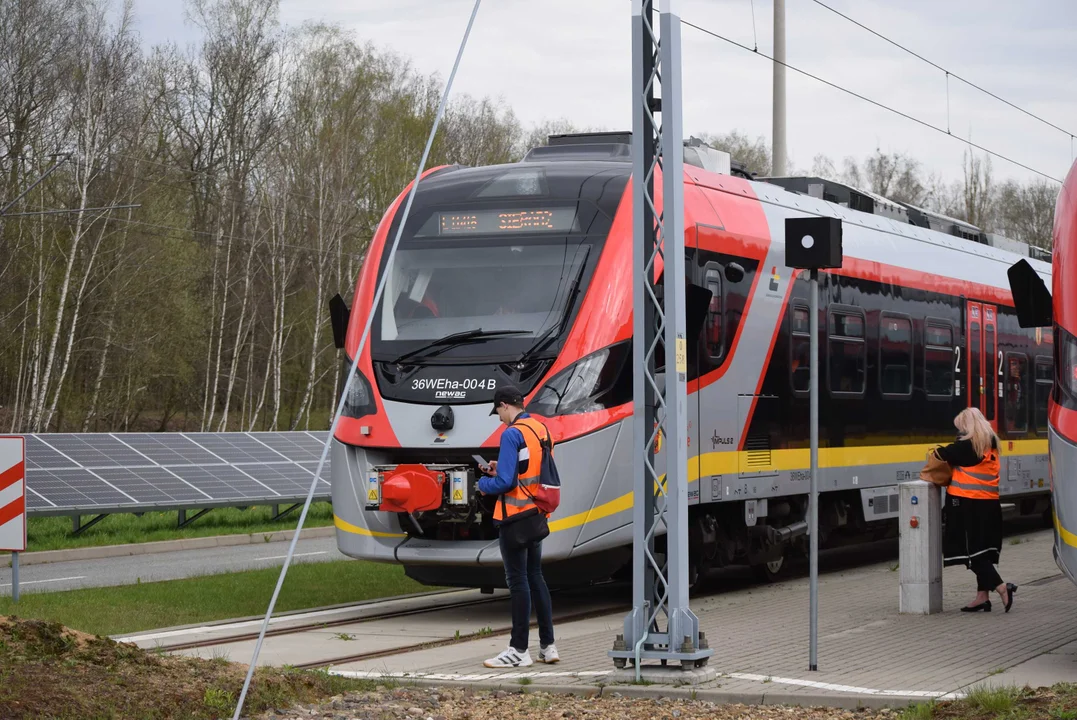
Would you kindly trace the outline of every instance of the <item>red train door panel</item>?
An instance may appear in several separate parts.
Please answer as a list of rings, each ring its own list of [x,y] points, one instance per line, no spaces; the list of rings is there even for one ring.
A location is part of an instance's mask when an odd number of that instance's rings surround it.
[[[982,308],[983,314],[983,365],[984,387],[981,402],[981,410],[996,432],[998,428],[997,421],[998,398],[1002,388],[1001,378],[1002,370],[1002,360],[1001,353],[998,349],[996,315],[996,306],[984,304]]]
[[[982,306],[978,303],[969,302],[967,306],[966,349],[968,371],[966,378],[968,389],[968,406],[983,410],[984,399],[983,334]]]

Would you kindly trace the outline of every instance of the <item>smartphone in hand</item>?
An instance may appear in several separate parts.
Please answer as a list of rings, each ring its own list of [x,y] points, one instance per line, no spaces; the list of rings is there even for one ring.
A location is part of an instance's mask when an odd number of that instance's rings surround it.
[[[497,461],[487,462],[482,456],[475,454],[473,457],[477,463],[480,471],[485,474],[491,476],[496,475]]]

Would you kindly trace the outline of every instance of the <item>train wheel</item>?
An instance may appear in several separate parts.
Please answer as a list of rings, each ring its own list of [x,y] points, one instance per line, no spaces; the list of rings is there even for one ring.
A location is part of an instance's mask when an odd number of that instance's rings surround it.
[[[705,571],[701,572],[699,564],[695,562],[690,562],[688,569],[688,587],[690,592],[694,592],[699,589],[706,575]]]
[[[788,568],[788,564],[786,555],[783,551],[783,555],[777,559],[770,562],[752,566],[753,572],[760,581],[771,583],[780,581],[784,576]]]

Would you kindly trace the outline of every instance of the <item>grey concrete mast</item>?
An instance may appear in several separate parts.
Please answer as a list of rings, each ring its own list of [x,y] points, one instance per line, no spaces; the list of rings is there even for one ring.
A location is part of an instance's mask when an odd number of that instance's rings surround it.
[[[786,110],[786,77],[785,73],[786,49],[785,16],[785,0],[774,0],[773,21],[774,46],[773,50],[772,121],[772,176],[781,177],[787,175]]]

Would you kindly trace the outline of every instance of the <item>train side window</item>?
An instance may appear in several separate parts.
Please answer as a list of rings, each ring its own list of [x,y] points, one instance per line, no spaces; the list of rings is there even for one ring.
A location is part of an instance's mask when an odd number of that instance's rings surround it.
[[[1006,419],[1006,427],[1008,431],[1017,433],[1026,432],[1028,428],[1028,413],[1029,405],[1027,393],[1028,357],[1021,353],[1009,353],[1006,358],[1006,388],[1005,397]]]
[[[954,369],[953,328],[949,321],[931,318],[927,318],[924,328],[924,361],[925,377],[924,384],[928,398],[949,399],[954,390]]]
[[[1054,347],[1056,382],[1060,390],[1068,397],[1077,397],[1077,338],[1062,328],[1054,335]]]
[[[722,285],[722,274],[719,268],[714,263],[707,263],[705,274],[705,286],[711,293],[705,325],[705,335],[706,351],[711,360],[716,362],[721,360],[724,354],[723,298]]]
[[[882,394],[888,396],[912,396],[912,358],[913,354],[912,335],[912,320],[908,317],[885,313],[881,316],[879,340],[879,357],[880,389]]]
[[[1036,356],[1035,361],[1035,411],[1034,420],[1037,433],[1046,435],[1048,428],[1048,401],[1053,388],[1053,360],[1045,356]]]
[[[829,314],[828,331],[828,374],[829,390],[832,395],[845,396],[862,395],[866,387],[866,365],[865,318],[863,312],[853,308],[845,309],[832,308]]]
[[[790,366],[793,391],[806,393],[810,391],[810,309],[804,305],[792,305],[790,319]]]
[[[998,388],[997,368],[998,356],[995,327],[993,324],[985,324],[984,331],[984,362],[985,398],[985,418],[989,421],[996,421],[995,415],[997,402]]]

